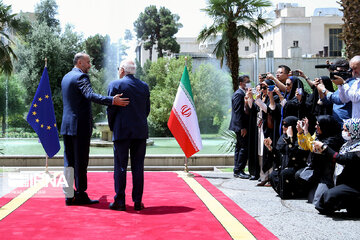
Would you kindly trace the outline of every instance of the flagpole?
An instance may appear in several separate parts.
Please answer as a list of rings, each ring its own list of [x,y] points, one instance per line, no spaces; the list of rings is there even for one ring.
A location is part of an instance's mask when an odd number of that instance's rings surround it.
[[[49,174],[48,167],[48,156],[46,153],[46,160],[45,171],[48,175]],[[47,66],[47,58],[44,59],[45,63],[45,69]]]
[[[184,172],[187,173],[187,176],[191,177],[195,177],[194,176],[193,174],[189,172],[188,163],[188,159],[185,155],[184,164]],[[187,56],[185,56],[185,65],[187,68]]]

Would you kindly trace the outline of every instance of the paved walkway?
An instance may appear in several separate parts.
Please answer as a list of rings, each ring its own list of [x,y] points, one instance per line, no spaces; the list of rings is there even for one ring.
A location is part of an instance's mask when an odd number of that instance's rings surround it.
[[[244,180],[237,178],[233,178],[232,173],[214,172],[196,172],[207,179],[236,203],[244,210],[252,216],[276,236],[281,240],[343,240],[356,240],[360,239],[360,218],[354,218],[346,217],[345,212],[341,212],[334,217],[328,217],[319,214],[312,204],[306,203],[306,200],[281,200],[271,187],[256,187],[257,181]]]

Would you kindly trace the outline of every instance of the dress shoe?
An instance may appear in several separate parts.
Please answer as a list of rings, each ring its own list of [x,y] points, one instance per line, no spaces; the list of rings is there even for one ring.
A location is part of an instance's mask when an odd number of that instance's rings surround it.
[[[250,175],[245,173],[242,171],[238,174],[240,178],[245,179],[249,179],[250,177]]]
[[[235,178],[239,178],[240,177],[239,174],[235,174],[233,175]]]
[[[125,211],[126,209],[126,208],[125,204],[120,204],[122,203],[118,202],[114,201],[116,202],[110,203],[109,208],[113,210],[121,211]]]
[[[85,197],[78,197],[80,198],[75,197],[74,204],[75,205],[86,205],[95,204],[99,203],[99,200],[92,200],[88,197],[87,196]]]
[[[139,211],[145,208],[143,203],[141,202],[135,202],[134,205],[134,210]]]
[[[256,185],[259,186],[271,187],[271,184],[267,181],[269,180],[263,180],[265,181],[261,181],[261,182]]]
[[[75,198],[74,197],[70,198],[66,198],[65,201],[66,206],[76,205],[74,204]]]

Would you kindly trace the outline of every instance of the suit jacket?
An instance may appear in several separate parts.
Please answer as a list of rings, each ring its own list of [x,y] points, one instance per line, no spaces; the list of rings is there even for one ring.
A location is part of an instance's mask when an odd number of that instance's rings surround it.
[[[63,105],[63,113],[61,129],[61,135],[84,136],[91,136],[92,132],[93,123],[92,116],[91,103],[92,101],[100,104],[107,105],[112,105],[113,97],[104,96],[94,93],[90,81],[89,76],[77,68],[73,68],[72,70],[63,77],[61,84],[62,89]]]
[[[148,139],[148,128],[147,117],[150,111],[150,94],[148,85],[144,82],[136,78],[132,75],[128,75],[119,80],[115,80],[110,83],[108,87],[108,95],[111,96],[122,93],[124,98],[129,98],[130,104],[124,107],[110,106],[107,110],[109,127],[113,132],[113,141],[128,139]]]
[[[245,92],[241,89],[240,88],[233,94],[232,99],[232,112],[230,124],[229,129],[235,132],[240,132],[242,128],[243,129],[248,129],[249,115],[245,113],[244,105],[245,103],[244,99],[245,95]]]

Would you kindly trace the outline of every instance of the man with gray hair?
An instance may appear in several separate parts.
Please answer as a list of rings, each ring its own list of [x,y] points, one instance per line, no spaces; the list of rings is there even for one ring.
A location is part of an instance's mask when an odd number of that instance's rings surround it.
[[[64,174],[69,186],[64,187],[64,191],[66,199],[65,201],[66,205],[78,205],[99,203],[99,200],[91,200],[86,192],[87,188],[87,169],[89,158],[90,139],[92,134],[93,123],[92,116],[91,102],[106,105],[125,106],[129,104],[128,98],[120,98],[121,94],[116,95],[112,97],[104,96],[97,94],[93,91],[88,73],[91,67],[90,58],[88,54],[82,52],[76,54],[74,58],[74,68],[64,76],[61,83],[63,102],[63,112],[61,130],[60,134],[63,134],[64,146]],[[74,193],[73,184],[75,178],[75,184],[76,190]]]
[[[339,76],[335,76],[336,79],[332,81],[337,85],[338,85],[339,93],[340,100],[344,103],[352,102],[352,118],[360,118],[360,56],[358,55],[352,58],[349,63],[350,67],[352,70],[352,75],[355,79],[355,80],[351,86],[343,79]]]
[[[120,63],[119,72],[120,79],[110,82],[108,89],[108,95],[113,96],[122,92],[124,97],[132,99],[130,104],[122,108],[109,106],[107,111],[109,126],[113,132],[114,152],[114,184],[116,194],[114,198],[114,202],[110,204],[109,208],[113,210],[124,211],[126,210],[125,202],[126,174],[128,163],[129,150],[130,152],[131,166],[133,186],[132,193],[132,200],[134,203],[134,209],[138,211],[145,207],[142,203],[142,199],[144,184],[144,161],[146,149],[146,140],[148,137],[148,125],[147,120],[150,110],[150,94],[148,85],[144,82],[134,77],[136,68],[133,60],[126,60]]]

